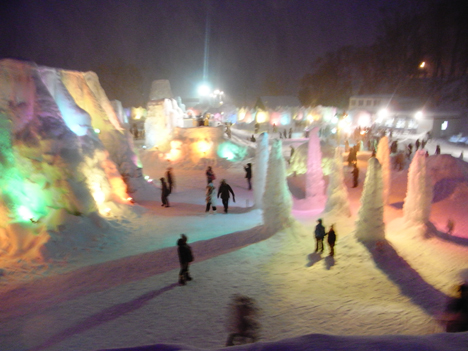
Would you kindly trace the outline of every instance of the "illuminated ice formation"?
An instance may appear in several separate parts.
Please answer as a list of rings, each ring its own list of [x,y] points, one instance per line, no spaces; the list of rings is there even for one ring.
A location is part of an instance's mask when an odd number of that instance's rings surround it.
[[[429,220],[431,209],[433,194],[433,190],[426,163],[426,157],[425,150],[418,150],[415,154],[409,168],[408,179],[407,193],[403,207],[404,217],[406,221],[416,225],[421,224],[426,224]]]
[[[114,110],[100,86],[96,75],[92,73],[73,72],[38,66],[32,63],[6,59],[0,62],[0,187],[2,191],[0,197],[0,216],[2,223],[0,230],[0,255],[4,257],[20,257],[26,259],[36,259],[48,254],[44,249],[49,243],[51,230],[58,231],[72,216],[88,220],[101,229],[106,226],[105,221],[98,215],[107,213],[109,202],[130,203],[126,188],[114,159],[119,162],[118,166],[125,168],[125,163],[132,164],[132,153]],[[95,134],[94,129],[101,129],[101,134]]]
[[[379,161],[382,167],[383,191],[383,198],[384,204],[389,204],[389,196],[391,184],[390,179],[391,172],[390,159],[390,154],[389,149],[388,138],[384,135],[380,140],[377,148],[376,157]]]
[[[342,151],[341,147],[337,147],[335,151],[335,155],[333,160],[332,167],[329,177],[329,182],[327,190],[327,199],[325,209],[326,212],[330,213],[332,212],[341,215],[349,217],[351,214],[350,206],[348,198],[348,193],[347,188],[344,182],[343,165],[343,158]]]
[[[306,178],[306,200],[309,204],[309,208],[322,208],[325,204],[325,194],[324,196],[325,185],[321,163],[322,159],[322,155],[320,147],[320,140],[318,134],[320,128],[316,127],[310,131],[308,146],[308,154]]]
[[[290,226],[293,220],[291,215],[292,203],[292,197],[288,187],[286,179],[285,162],[282,153],[282,144],[281,140],[277,139],[273,142],[268,161],[268,167],[266,179],[265,190],[263,197],[263,218],[265,227],[270,231],[278,231]]]
[[[254,203],[256,208],[263,208],[262,202],[265,188],[266,179],[268,163],[269,156],[268,133],[264,132],[265,133],[260,134],[257,140],[256,152],[254,161],[253,166],[253,181]]]
[[[381,166],[378,160],[374,156],[368,160],[368,167],[361,197],[361,206],[358,212],[358,218],[356,222],[356,229],[355,234],[358,239],[362,241],[377,241],[385,239],[385,225],[383,219],[384,206],[383,201],[383,187]]]

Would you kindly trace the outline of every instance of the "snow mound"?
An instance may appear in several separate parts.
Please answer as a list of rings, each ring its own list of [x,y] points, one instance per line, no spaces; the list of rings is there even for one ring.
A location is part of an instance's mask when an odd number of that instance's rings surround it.
[[[281,340],[276,342],[264,343],[257,343],[226,348],[209,349],[213,351],[223,350],[272,351],[286,350],[291,351],[320,351],[329,350],[352,351],[413,351],[417,350],[438,351],[466,351],[466,346],[468,342],[468,332],[463,333],[452,333],[436,334],[424,336],[407,336],[403,335],[393,336],[339,336],[319,334],[310,334],[295,338]],[[138,347],[100,350],[101,351],[183,351],[197,351],[208,350],[188,346],[164,344],[157,344]]]

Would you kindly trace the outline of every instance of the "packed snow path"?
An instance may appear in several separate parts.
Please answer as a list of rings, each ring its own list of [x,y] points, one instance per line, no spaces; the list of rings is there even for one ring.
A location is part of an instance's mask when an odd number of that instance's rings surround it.
[[[90,350],[160,343],[177,343],[201,347],[217,348],[224,345],[227,335],[224,328],[226,307],[232,294],[241,293],[255,298],[262,309],[262,341],[272,341],[313,333],[344,335],[429,334],[440,330],[436,318],[460,268],[466,267],[466,245],[437,240],[423,241],[413,236],[403,236],[398,223],[387,226],[387,234],[393,245],[380,248],[366,247],[356,241],[352,234],[355,219],[323,217],[326,226],[334,222],[338,235],[335,258],[313,252],[315,245],[312,233],[318,213],[292,212],[300,223],[291,229],[272,236],[261,229],[261,211],[251,211],[246,205],[251,204],[251,192],[247,191],[242,164],[228,170],[216,169],[217,181],[226,177],[237,195],[229,214],[204,215],[204,171],[176,171],[176,192],[170,199],[172,208],[162,208],[159,201],[144,203],[149,212],[118,219],[120,225],[115,227],[119,241],[100,250],[77,254],[61,269],[68,272],[57,276],[52,265],[45,271],[37,270],[45,277],[25,283],[2,285],[0,315],[0,344],[2,350]],[[197,259],[190,268],[194,281],[183,287],[176,286],[178,271],[175,243],[180,233],[187,233]],[[356,214],[362,183],[359,188],[350,190],[350,198]],[[400,216],[398,210],[388,208],[387,220]],[[359,167],[364,171],[365,157]],[[158,174],[149,174],[157,179]]]

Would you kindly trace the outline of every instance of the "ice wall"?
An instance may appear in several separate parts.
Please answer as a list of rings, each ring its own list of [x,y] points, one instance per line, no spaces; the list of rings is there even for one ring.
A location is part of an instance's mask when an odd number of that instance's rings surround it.
[[[322,159],[322,155],[320,147],[320,140],[318,134],[319,128],[315,127],[310,132],[308,151],[307,169],[306,176],[306,200],[309,204],[311,209],[314,208],[322,208],[325,204],[325,194],[324,196],[325,185],[321,163]]]
[[[325,211],[329,213],[336,213],[337,215],[341,215],[349,217],[351,214],[347,188],[344,182],[343,165],[343,158],[342,151],[341,147],[337,147],[335,151],[335,155],[333,160],[331,172],[329,176],[329,182],[327,190],[327,198],[325,207]]]
[[[265,191],[263,197],[263,218],[265,227],[271,231],[278,231],[290,226],[293,220],[291,216],[292,202],[292,198],[287,184],[286,177],[285,162],[282,153],[282,144],[281,140],[277,139],[273,142],[269,157],[266,180]]]
[[[383,198],[384,204],[389,204],[389,197],[391,185],[391,175],[390,154],[389,145],[387,136],[383,136],[380,140],[377,148],[376,157],[381,165],[382,169],[383,189]]]
[[[383,219],[383,212],[384,208],[383,199],[383,186],[381,166],[378,160],[374,156],[368,160],[368,167],[361,197],[361,206],[358,212],[358,218],[356,222],[356,229],[355,234],[358,239],[362,241],[376,241],[385,239],[385,225]]]
[[[263,202],[262,202],[265,189],[266,180],[268,164],[269,152],[268,137],[268,133],[265,132],[260,134],[257,140],[255,159],[254,160],[252,173],[253,179],[253,184],[252,184],[254,195],[254,203],[256,208],[263,208]]]
[[[417,150],[409,167],[407,193],[403,207],[404,217],[406,221],[416,225],[425,224],[429,221],[433,195],[432,183],[428,171],[426,164],[426,159],[425,150]]]
[[[96,226],[95,233],[106,226],[106,222],[97,214],[105,210],[110,202],[128,203],[124,184],[119,172],[99,137],[93,130],[95,123],[114,131],[121,134],[103,113],[102,120],[91,112],[107,110],[99,106],[104,99],[101,90],[100,101],[90,89],[82,73],[37,66],[33,63],[7,59],[0,61],[0,217],[0,258],[39,259],[53,255],[48,249],[52,237],[54,241],[79,240],[60,237],[60,230],[69,223],[70,218],[79,218]]]

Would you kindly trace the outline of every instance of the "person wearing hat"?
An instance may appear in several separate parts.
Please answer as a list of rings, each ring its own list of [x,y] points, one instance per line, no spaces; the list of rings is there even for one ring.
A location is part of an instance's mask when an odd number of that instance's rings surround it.
[[[328,236],[328,243],[330,250],[329,256],[334,256],[334,248],[336,240],[336,234],[334,228],[334,224],[332,224],[327,234]]]
[[[191,282],[192,278],[189,273],[189,265],[193,260],[193,256],[192,251],[190,247],[187,243],[188,238],[185,234],[181,234],[181,238],[177,240],[178,251],[178,255],[180,264],[179,279],[179,285],[185,285],[187,280]]]

